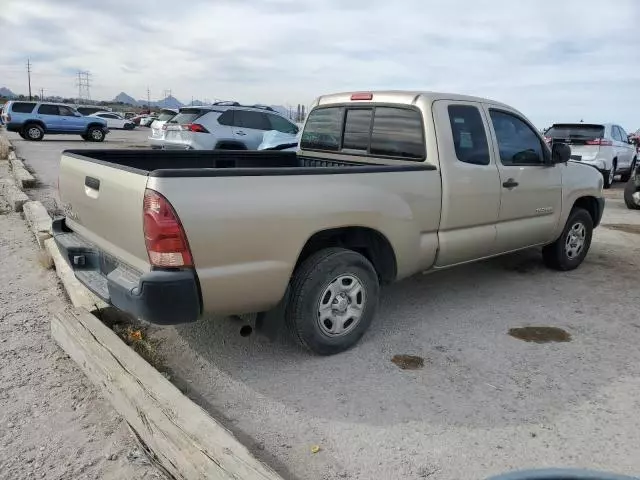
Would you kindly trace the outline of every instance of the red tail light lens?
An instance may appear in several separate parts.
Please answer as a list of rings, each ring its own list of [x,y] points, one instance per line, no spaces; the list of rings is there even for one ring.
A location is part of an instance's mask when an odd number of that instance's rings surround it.
[[[351,100],[353,101],[372,100],[373,94],[371,93],[356,93],[351,95]]]
[[[192,132],[203,133],[209,133],[209,132],[205,127],[200,124],[194,123],[190,124],[186,124],[182,125],[182,130],[187,130]]]
[[[586,141],[586,144],[588,145],[609,146],[613,146],[612,141],[600,138],[596,139]]]
[[[150,262],[154,267],[193,267],[193,261],[184,230],[171,204],[160,194],[147,188],[144,195],[143,220],[143,226],[146,246]]]

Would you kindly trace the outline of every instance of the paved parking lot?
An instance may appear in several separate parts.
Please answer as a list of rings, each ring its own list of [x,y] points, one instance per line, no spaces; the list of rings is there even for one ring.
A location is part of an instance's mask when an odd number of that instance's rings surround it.
[[[111,130],[104,142],[100,143],[85,142],[79,135],[53,135],[45,136],[41,142],[33,142],[25,141],[16,133],[7,132],[7,136],[15,147],[19,157],[23,159],[28,167],[35,171],[40,184],[39,188],[27,192],[31,198],[39,200],[51,211],[55,208],[56,193],[60,155],[63,150],[89,148],[109,149],[114,148],[135,148],[148,147],[147,138],[150,134],[150,130],[145,127],[138,127],[133,131],[117,130]]]
[[[640,213],[627,210],[622,201],[621,183],[607,193],[607,210],[584,265],[575,272],[561,273],[545,270],[535,250],[401,282],[384,290],[379,314],[361,343],[350,352],[327,358],[311,356],[283,338],[272,342],[260,336],[240,337],[240,322],[214,317],[189,325],[153,329],[174,379],[187,393],[249,444],[250,448],[288,478],[311,479],[477,479],[512,469],[552,466],[588,467],[635,474],[640,470],[637,446],[640,442],[640,332],[638,273],[640,269]],[[59,137],[36,143],[11,140],[44,185],[41,195],[51,200],[60,151],[65,148],[136,146],[143,143],[147,130],[113,133],[103,145],[86,144]],[[560,327],[571,336],[566,343],[531,343],[509,336],[509,329],[530,326]],[[411,355],[423,358],[423,367],[416,370],[403,370],[390,360],[396,355]]]

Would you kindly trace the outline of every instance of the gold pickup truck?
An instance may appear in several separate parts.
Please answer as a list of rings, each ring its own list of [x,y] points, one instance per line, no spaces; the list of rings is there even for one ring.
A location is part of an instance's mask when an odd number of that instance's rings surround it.
[[[374,318],[381,286],[427,270],[438,270],[531,247],[542,247],[544,262],[553,269],[568,270],[578,267],[589,250],[593,228],[599,224],[604,208],[602,175],[592,167],[569,161],[569,147],[558,143],[549,148],[536,129],[521,113],[507,105],[479,98],[439,93],[386,91],[333,94],[318,98],[309,113],[297,152],[88,150],[63,152],[58,188],[66,217],[54,221],[54,238],[81,282],[114,306],[153,323],[166,324],[194,321],[205,314],[237,314],[282,311],[290,332],[302,345],[319,354],[335,354],[357,343]]]

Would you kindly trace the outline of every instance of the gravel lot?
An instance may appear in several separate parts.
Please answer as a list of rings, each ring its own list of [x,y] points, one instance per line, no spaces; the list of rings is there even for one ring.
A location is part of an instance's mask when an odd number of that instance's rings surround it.
[[[29,479],[86,480],[155,479],[166,478],[150,465],[133,440],[126,424],[96,392],[89,382],[49,336],[51,314],[65,306],[65,295],[53,271],[46,270],[34,239],[20,215],[8,212],[7,206],[0,198],[0,299],[0,425],[0,479],[13,480]]]
[[[582,268],[570,273],[551,272],[541,265],[539,252],[531,251],[405,281],[384,290],[379,315],[360,345],[347,353],[328,358],[313,357],[283,338],[272,342],[260,336],[240,337],[240,322],[214,317],[190,325],[154,329],[155,336],[164,340],[162,351],[177,383],[193,398],[236,432],[254,451],[289,479],[370,479],[374,478],[433,479],[477,479],[512,469],[554,466],[595,468],[630,474],[640,473],[640,417],[640,331],[638,275],[640,264],[640,213],[626,210],[622,201],[622,184],[610,191],[603,224],[595,233],[591,252]],[[46,185],[54,185],[60,150],[88,145],[44,140],[40,143],[15,142],[19,153]],[[528,343],[508,335],[510,329],[528,326],[560,327],[572,337],[564,343]],[[137,145],[140,131],[115,133],[103,147]],[[403,370],[391,361],[396,354],[422,357],[424,366],[416,370]]]

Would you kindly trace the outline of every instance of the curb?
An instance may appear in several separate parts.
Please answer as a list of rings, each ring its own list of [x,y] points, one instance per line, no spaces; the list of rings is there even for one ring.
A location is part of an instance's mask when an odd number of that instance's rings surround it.
[[[52,221],[45,208],[40,201],[28,201],[23,206],[23,211],[28,225],[33,233],[40,248],[45,249],[45,241],[52,237],[51,230]]]
[[[97,297],[81,284],[59,250],[51,232],[51,218],[42,203],[30,200],[19,188],[23,181],[16,182],[13,178],[0,179],[0,192],[9,202],[15,211],[24,210],[25,219],[38,244],[51,257],[57,273],[74,307],[54,315],[51,321],[51,336],[110,402],[113,408],[125,418],[136,438],[144,444],[150,453],[151,461],[174,478],[180,480],[283,480],[281,476],[260,461],[219,422],[177,389],[172,383],[128,346],[110,329],[89,311],[109,307],[106,303]],[[13,176],[23,163],[13,157],[8,163],[21,162],[11,165]],[[8,142],[0,133],[0,148]]]
[[[12,174],[15,179],[17,183],[22,189],[35,187],[36,183],[36,180],[26,169],[22,161],[16,157],[15,152],[10,152],[8,156],[9,163],[12,171]]]
[[[13,146],[11,144],[5,136],[0,134],[0,160],[4,160],[8,159],[9,153],[13,150]]]

